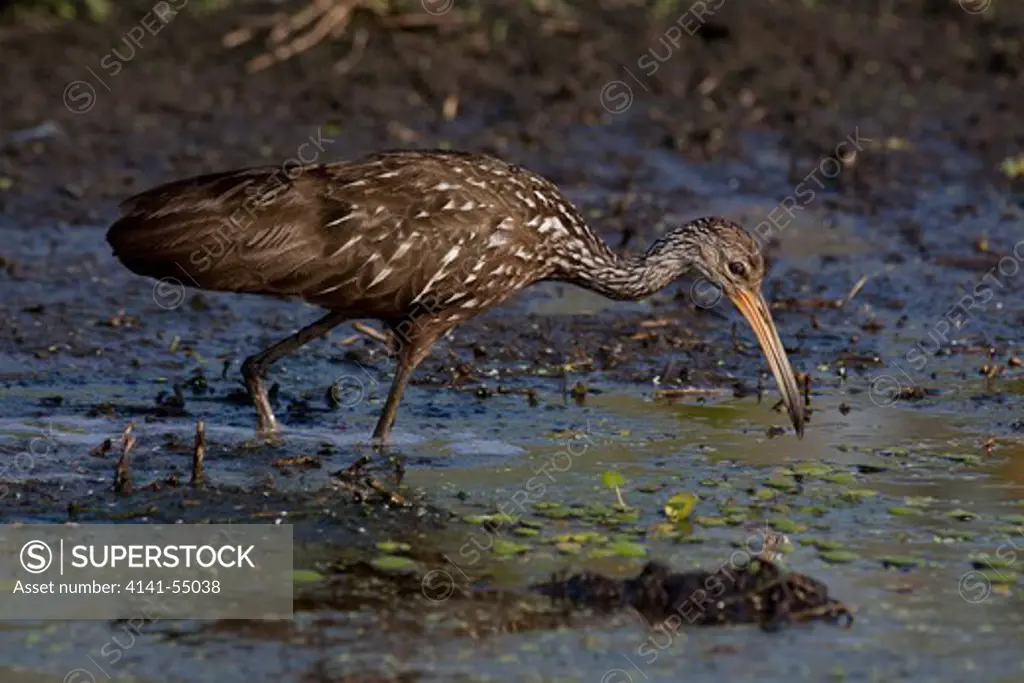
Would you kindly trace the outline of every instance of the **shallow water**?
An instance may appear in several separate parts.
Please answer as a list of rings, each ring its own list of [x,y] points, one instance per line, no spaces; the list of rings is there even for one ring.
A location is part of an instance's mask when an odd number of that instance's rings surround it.
[[[496,353],[476,363],[480,379],[463,392],[428,384],[408,389],[393,442],[407,463],[406,483],[460,516],[512,511],[538,533],[506,533],[501,538],[527,546],[512,557],[495,556],[495,538],[471,521],[407,540],[445,553],[451,582],[501,588],[527,596],[523,587],[569,565],[627,576],[654,557],[681,569],[726,566],[770,525],[783,531],[793,546],[777,556],[786,566],[826,581],[833,595],[857,610],[851,630],[820,623],[767,634],[753,627],[693,630],[669,635],[645,631],[629,616],[576,615],[570,628],[509,630],[501,615],[456,598],[297,613],[294,625],[161,623],[134,640],[110,623],[0,623],[0,645],[7,654],[0,679],[26,681],[310,681],[377,672],[382,680],[467,681],[497,680],[617,682],[722,679],[876,681],[1018,681],[1024,673],[1024,655],[1008,645],[1024,638],[1017,572],[1024,568],[1024,470],[1019,437],[1021,373],[1013,367],[991,381],[977,374],[984,363],[1003,363],[1020,350],[1013,333],[1021,314],[1018,279],[1007,276],[985,311],[974,311],[955,336],[952,355],[927,356],[923,369],[908,365],[908,354],[983,273],[923,262],[891,227],[908,214],[931,227],[929,242],[963,255],[978,224],[1004,252],[1014,244],[1021,220],[996,220],[1009,199],[974,192],[963,179],[912,197],[912,206],[867,217],[846,213],[821,197],[781,234],[766,289],[774,299],[843,299],[863,275],[868,283],[843,307],[778,309],[775,314],[795,367],[813,377],[813,417],[805,438],[766,435],[770,426],[785,425],[771,381],[762,400],[732,397],[734,380],[753,388],[761,361],[735,352],[729,328],[737,315],[719,304],[719,316],[690,312],[669,293],[637,304],[614,304],[560,285],[543,285],[453,334],[435,358],[480,338]],[[287,446],[246,451],[254,420],[251,407],[226,401],[244,354],[316,317],[312,307],[253,298],[206,294],[204,307],[162,307],[149,281],[131,277],[111,261],[100,228],[5,230],[5,255],[19,260],[21,278],[7,283],[3,308],[18,328],[5,333],[0,362],[0,451],[6,459],[2,480],[60,483],[67,497],[83,501],[109,485],[111,460],[86,455],[105,438],[117,438],[129,419],[136,421],[136,479],[149,480],[187,469],[188,457],[166,444],[190,441],[198,414],[207,422],[209,475],[219,483],[257,487],[270,476],[279,489],[312,493],[325,489],[331,472],[353,461],[372,429],[388,387],[386,361],[339,361],[346,348],[373,355],[373,345],[343,329],[275,366]],[[750,187],[748,178],[782,177],[785,164],[767,139],[751,139],[752,167],[689,167],[670,154],[653,156],[642,189],[676,197],[671,216],[718,212],[754,225],[793,189],[784,184]],[[600,332],[608,342],[649,329],[678,335],[684,325],[697,346],[675,350],[659,341],[624,362],[645,380],[629,381],[611,368],[588,374],[573,370],[572,343]],[[672,401],[653,399],[653,379],[670,360],[693,365],[693,380],[715,390]],[[213,392],[197,395],[185,388],[187,417],[155,417],[155,398],[202,367]],[[602,541],[582,542],[576,555],[556,549],[555,536],[588,532],[641,544],[645,557],[601,556]],[[622,494],[637,515],[612,522],[591,512],[616,500],[600,479],[611,468],[626,477]],[[671,494],[696,493],[700,500],[689,523],[665,535],[663,507]],[[329,444],[324,468],[282,476],[268,465],[282,455],[311,452]],[[6,498],[6,519],[62,521],[63,505],[25,508]],[[580,161],[598,149],[606,163],[632,147],[591,135],[578,150]],[[511,393],[477,399],[472,388],[480,384],[537,390],[539,406]],[[998,553],[1008,564],[992,582],[972,568],[973,555]],[[329,411],[322,396],[333,379],[354,389],[345,407]],[[893,399],[892,382],[938,390],[919,400]],[[979,207],[975,217],[954,223],[948,208],[966,197]],[[115,663],[100,658],[99,650],[116,635],[125,655]],[[570,190],[578,200],[604,192],[599,172],[592,186]],[[563,392],[579,379],[589,387],[581,406]],[[850,553],[842,562],[814,545],[831,541]],[[118,416],[90,417],[90,408],[111,403]],[[495,352],[504,344],[521,347],[519,360]],[[543,470],[544,492],[523,490]],[[804,473],[794,487],[785,486],[788,467]],[[297,565],[314,564],[315,547],[298,556]],[[665,315],[673,319],[658,328],[640,324]],[[121,309],[139,322],[113,321]],[[285,407],[302,402],[309,410],[289,413]],[[426,361],[423,374],[436,374],[437,362]],[[741,325],[740,342],[757,351]],[[222,380],[223,359],[234,359]],[[519,316],[519,328],[500,327]]]

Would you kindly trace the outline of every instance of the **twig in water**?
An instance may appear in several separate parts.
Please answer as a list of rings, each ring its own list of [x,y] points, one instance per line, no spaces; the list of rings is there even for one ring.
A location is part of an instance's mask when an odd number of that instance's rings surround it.
[[[136,443],[136,439],[133,434],[133,429],[134,423],[129,423],[123,433],[123,448],[119,459],[115,467],[114,492],[120,494],[130,494],[132,490],[132,479],[130,465],[129,453]]]
[[[868,275],[863,275],[854,285],[845,299],[841,304],[844,305],[852,300],[861,290],[864,286],[868,280]]]
[[[190,485],[194,487],[198,487],[202,485],[205,479],[204,466],[205,449],[206,449],[205,429],[203,421],[201,417],[197,418],[196,435],[192,464],[192,471]]]

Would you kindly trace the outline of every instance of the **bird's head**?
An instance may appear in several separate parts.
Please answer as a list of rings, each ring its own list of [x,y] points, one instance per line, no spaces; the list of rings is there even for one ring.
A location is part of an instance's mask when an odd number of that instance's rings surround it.
[[[761,292],[761,283],[765,273],[764,261],[759,244],[753,236],[738,224],[722,218],[710,217],[695,220],[672,231],[655,246],[663,263],[669,260],[679,272],[687,271],[698,278],[691,291],[702,299],[699,303],[706,306],[709,293],[717,302],[719,291],[729,298],[749,322],[760,344],[780,390],[790,418],[798,435],[802,437],[805,419],[803,401],[792,369],[766,302]]]

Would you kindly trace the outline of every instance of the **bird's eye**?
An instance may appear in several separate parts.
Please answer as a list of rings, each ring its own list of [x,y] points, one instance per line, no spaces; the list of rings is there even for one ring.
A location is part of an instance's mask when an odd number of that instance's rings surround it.
[[[746,268],[744,264],[740,262],[731,262],[728,266],[729,271],[734,275],[738,277],[744,277],[746,274]]]

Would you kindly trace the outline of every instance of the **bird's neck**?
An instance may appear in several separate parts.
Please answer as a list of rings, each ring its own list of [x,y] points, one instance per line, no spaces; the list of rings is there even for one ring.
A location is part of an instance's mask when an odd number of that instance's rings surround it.
[[[643,299],[663,289],[675,280],[690,271],[693,258],[665,248],[670,240],[666,237],[655,242],[645,254],[620,256],[611,251],[605,244],[601,243],[601,248],[590,254],[585,262],[576,263],[560,278],[614,300],[638,300]]]

